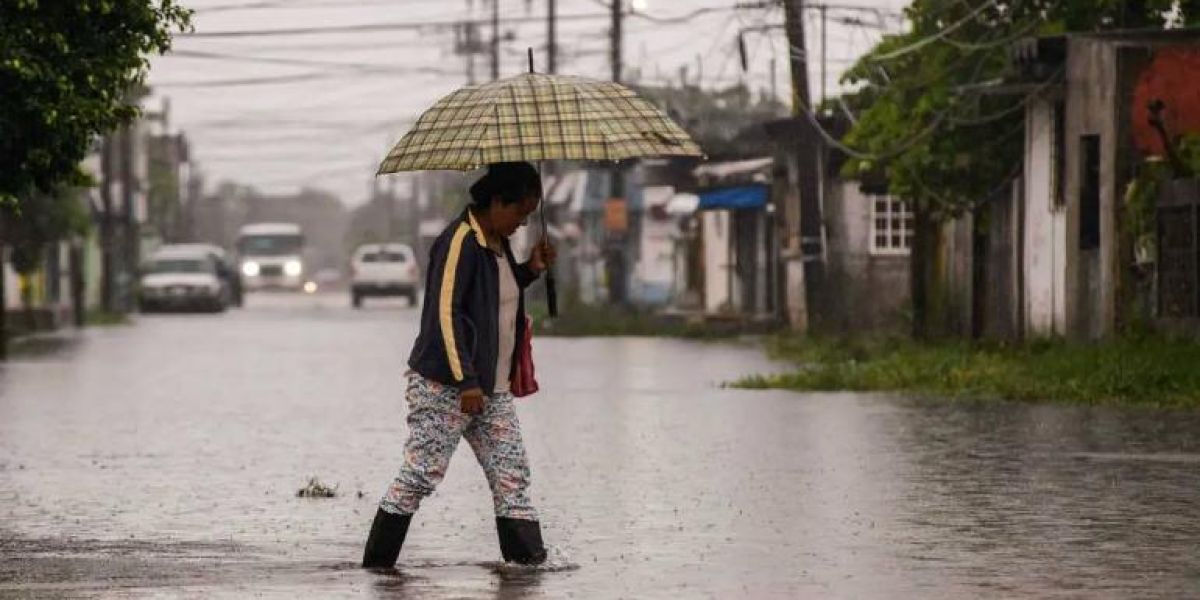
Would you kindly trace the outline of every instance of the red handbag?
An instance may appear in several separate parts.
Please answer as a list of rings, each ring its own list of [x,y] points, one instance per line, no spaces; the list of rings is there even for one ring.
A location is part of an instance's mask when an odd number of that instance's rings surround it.
[[[526,314],[524,333],[518,344],[515,369],[510,387],[511,393],[516,397],[525,397],[536,393],[539,389],[535,376],[535,371],[532,356],[532,323]]]

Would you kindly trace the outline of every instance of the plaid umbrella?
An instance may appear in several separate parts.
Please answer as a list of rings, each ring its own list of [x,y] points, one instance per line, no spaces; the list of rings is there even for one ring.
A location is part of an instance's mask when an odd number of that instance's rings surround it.
[[[420,170],[471,170],[494,162],[557,160],[618,160],[642,157],[681,156],[703,156],[699,146],[665,114],[624,86],[611,82],[575,77],[530,73],[481,85],[464,87],[441,99],[421,116],[413,128],[393,147],[378,169],[378,174]]]

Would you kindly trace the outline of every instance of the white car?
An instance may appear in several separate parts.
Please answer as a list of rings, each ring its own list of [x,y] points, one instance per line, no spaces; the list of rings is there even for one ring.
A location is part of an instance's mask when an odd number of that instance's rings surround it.
[[[183,243],[163,246],[159,251],[185,251],[208,252],[217,262],[218,274],[229,289],[231,306],[242,306],[244,302],[242,279],[240,271],[231,257],[224,249],[217,245],[205,243]]]
[[[138,299],[139,309],[143,312],[162,310],[205,310],[215,312],[225,311],[230,301],[229,284],[221,277],[218,262],[209,252],[201,249],[164,249],[155,253],[145,265],[139,282]]]
[[[420,293],[420,271],[412,248],[407,244],[366,244],[357,248],[352,257],[351,299],[354,307],[360,307],[364,298],[370,296],[402,296],[407,297],[411,305],[416,306]]]

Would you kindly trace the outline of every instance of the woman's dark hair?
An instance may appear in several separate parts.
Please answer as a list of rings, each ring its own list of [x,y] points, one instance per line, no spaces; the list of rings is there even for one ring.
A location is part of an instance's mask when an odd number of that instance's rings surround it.
[[[499,197],[502,204],[512,204],[531,196],[541,199],[542,195],[541,179],[536,169],[529,162],[502,162],[489,164],[487,172],[468,189],[472,198],[472,205],[479,209],[488,209],[494,197]]]

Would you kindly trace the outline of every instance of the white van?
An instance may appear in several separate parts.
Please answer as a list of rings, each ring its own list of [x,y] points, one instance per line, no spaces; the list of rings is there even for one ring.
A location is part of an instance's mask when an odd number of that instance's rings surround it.
[[[306,267],[304,263],[305,240],[300,226],[292,223],[256,223],[243,226],[240,230],[237,243],[238,257],[244,287],[249,290],[273,289],[301,290],[306,282]]]
[[[388,244],[366,244],[358,247],[353,254],[352,261],[351,300],[354,307],[360,307],[364,298],[370,296],[403,296],[408,298],[410,305],[416,306],[419,300],[420,290],[420,272],[413,249],[406,244],[390,243]]]

